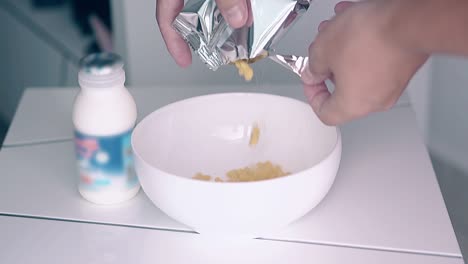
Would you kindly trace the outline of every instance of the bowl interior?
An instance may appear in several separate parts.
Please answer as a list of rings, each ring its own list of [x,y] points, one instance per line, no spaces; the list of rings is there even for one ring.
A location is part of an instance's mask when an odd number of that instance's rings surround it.
[[[132,140],[135,153],[141,157],[145,162],[158,169],[174,175],[185,177],[191,177],[199,172],[213,176],[224,177],[227,171],[247,166],[257,162],[268,161],[279,165],[286,171],[292,173],[301,171],[311,167],[323,160],[333,149],[337,141],[337,131],[335,127],[330,127],[322,124],[308,104],[289,98],[266,94],[248,93],[225,93],[196,97],[171,104],[154,112],[141,121],[134,131]],[[249,145],[252,129],[256,123],[260,129],[260,135],[258,143],[254,146]]]

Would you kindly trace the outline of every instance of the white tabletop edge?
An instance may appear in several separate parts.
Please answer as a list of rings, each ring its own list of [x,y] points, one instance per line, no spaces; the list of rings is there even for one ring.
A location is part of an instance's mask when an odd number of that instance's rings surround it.
[[[204,240],[194,234],[190,234],[138,229],[127,227],[89,224],[85,223],[72,223],[64,221],[46,220],[0,215],[0,230],[8,239],[0,240],[3,258],[24,261],[33,259],[42,263],[63,263],[63,258],[68,259],[67,263],[89,263],[84,259],[97,257],[101,259],[112,254],[116,263],[129,263],[125,258],[130,254],[134,264],[136,254],[145,263],[156,258],[161,258],[172,263],[187,263],[176,256],[183,255],[184,260],[205,258],[210,262],[214,259],[227,261],[231,263],[239,263],[239,260],[234,260],[230,258],[244,258],[247,263],[265,263],[254,258],[276,255],[267,263],[285,263],[279,259],[296,255],[296,263],[310,263],[311,259],[318,260],[322,263],[343,263],[350,258],[364,264],[384,263],[439,264],[460,264],[464,263],[462,258],[401,252],[333,246],[328,245],[256,239],[229,244]],[[59,247],[64,250],[81,251],[74,260],[70,260],[70,252],[60,253]],[[19,248],[30,248],[29,253],[39,250],[42,254],[17,254],[24,251]],[[131,245],[122,247],[127,238],[134,241]],[[218,250],[200,250],[202,247],[214,247]],[[45,242],[47,247],[37,246],[38,241]],[[27,232],[27,236],[20,232]],[[112,237],[112,243],[110,241],[108,237]],[[92,250],[96,248],[102,251]]]
[[[399,248],[382,247],[365,245],[332,242],[328,241],[319,241],[293,240],[269,238],[256,238],[255,240],[273,241],[291,243],[295,243],[315,245],[335,247],[351,248],[355,249],[364,250],[380,251],[385,252],[400,253],[442,257],[449,258],[456,258],[460,259],[464,257],[460,254],[443,253],[419,250],[410,250]],[[94,221],[89,221],[69,218],[47,217],[41,215],[10,213],[0,213],[0,217],[14,217],[50,221],[58,221],[62,222],[86,224],[130,228],[142,229],[168,232],[183,233],[198,234],[190,229],[176,228],[161,228],[152,226],[138,225],[126,224],[110,223]]]

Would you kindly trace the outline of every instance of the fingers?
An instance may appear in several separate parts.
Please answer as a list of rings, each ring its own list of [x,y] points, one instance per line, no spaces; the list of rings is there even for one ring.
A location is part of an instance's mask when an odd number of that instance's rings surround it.
[[[333,36],[333,32],[328,33],[324,31],[333,23],[333,20],[325,20],[320,23],[318,27],[319,34],[315,42],[309,48],[309,64],[303,72],[302,75],[302,80],[305,84],[314,85],[322,82],[331,77],[331,73],[330,66],[328,60],[329,60],[328,56],[331,56],[330,51],[328,51],[328,46],[326,42],[330,41],[334,38],[326,35],[330,35]],[[356,3],[349,1],[343,1],[338,3],[335,7],[335,12],[337,15],[343,12],[350,7]]]
[[[325,30],[326,26],[330,23],[328,20],[324,20],[326,21],[322,21],[319,25],[318,28],[318,32],[323,32],[321,31]]]
[[[251,0],[216,0],[216,3],[221,13],[231,27],[238,28],[242,27],[247,24],[249,17],[249,10],[247,2]]]
[[[319,119],[325,124],[330,125],[336,125],[342,122],[342,120],[336,109],[336,103],[334,103],[335,99],[335,95],[330,93],[327,88],[326,84],[323,82],[318,84],[312,85],[304,85],[304,92],[307,99],[313,110],[316,114]]]
[[[349,1],[343,1],[338,3],[337,3],[335,7],[335,14],[337,14],[337,15],[342,13],[347,9],[356,3]],[[319,32],[323,31],[330,22],[329,20],[324,20],[326,21],[323,21],[319,24],[318,29]]]
[[[343,12],[348,8],[355,4],[354,2],[348,1],[342,1],[338,3],[337,3],[334,8],[335,14],[339,14]]]
[[[332,54],[326,42],[333,39],[333,32],[326,32],[326,30],[334,21],[324,20],[318,27],[319,34],[316,39],[309,47],[309,64],[303,72],[301,77],[304,84],[305,94],[311,106],[321,121],[328,125],[337,125],[345,122],[353,118],[358,113],[354,111],[348,111],[343,106],[347,102],[342,102],[338,103],[341,93],[340,89],[335,89],[335,93],[331,94],[328,90],[325,84],[325,79],[333,79],[330,62]],[[354,4],[354,2],[344,1],[338,3],[335,7],[335,13],[338,15]]]
[[[162,35],[168,50],[171,55],[179,66],[184,67],[188,67],[191,63],[192,60],[190,48],[180,35],[172,28],[172,24],[175,18],[180,12],[182,9],[184,4],[183,0],[157,0],[156,13],[156,18]]]
[[[331,126],[335,126],[340,125],[354,119],[362,117],[374,111],[369,105],[359,101],[359,97],[344,96],[342,92],[343,89],[337,87],[334,93],[330,93],[327,88],[325,82],[313,85],[304,84],[304,92],[309,103],[319,119],[325,124]]]
[[[316,41],[311,44],[309,48],[309,60],[308,64],[303,71],[301,75],[301,78],[304,83],[310,85],[315,85],[320,83],[324,81],[330,77],[331,73],[329,65],[328,49],[327,51],[325,44],[321,38],[317,37]]]
[[[337,5],[335,7],[335,14],[340,14],[350,7],[356,3],[349,1],[344,1],[337,3]],[[326,21],[323,21],[319,24],[318,29],[319,32],[323,31],[330,21],[328,20],[324,20]]]
[[[253,25],[253,16],[252,11],[251,4],[250,0],[246,0],[248,13],[248,18],[246,23],[246,27],[247,26],[249,27]]]

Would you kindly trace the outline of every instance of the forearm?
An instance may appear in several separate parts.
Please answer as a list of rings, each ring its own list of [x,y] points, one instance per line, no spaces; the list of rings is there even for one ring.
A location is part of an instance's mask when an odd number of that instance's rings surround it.
[[[468,0],[383,0],[387,8],[387,13],[389,17],[390,36],[399,43],[409,48],[429,54],[440,53],[463,55],[468,55]]]

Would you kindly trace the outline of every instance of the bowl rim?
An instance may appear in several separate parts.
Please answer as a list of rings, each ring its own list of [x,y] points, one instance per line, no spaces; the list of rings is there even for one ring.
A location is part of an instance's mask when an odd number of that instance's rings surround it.
[[[189,101],[197,100],[208,97],[221,96],[223,97],[228,96],[246,96],[255,95],[275,97],[293,101],[296,103],[302,104],[310,107],[310,105],[304,102],[294,98],[279,95],[260,92],[222,92],[216,93],[196,96],[176,101],[165,105],[148,114],[136,124],[131,134],[131,143],[133,155],[138,157],[145,165],[160,172],[180,180],[187,181],[197,182],[201,184],[216,184],[220,186],[245,185],[260,184],[267,182],[278,181],[284,180],[292,176],[301,174],[320,165],[325,161],[329,159],[336,150],[339,144],[342,145],[342,140],[341,129],[337,126],[329,126],[320,121],[320,122],[326,126],[334,128],[336,132],[336,139],[334,145],[326,155],[316,164],[307,168],[286,176],[263,180],[242,182],[225,182],[205,181],[194,179],[171,173],[151,165],[148,161],[141,156],[135,149],[135,131],[138,129],[139,125],[152,116],[156,114],[160,113],[177,104]]]

